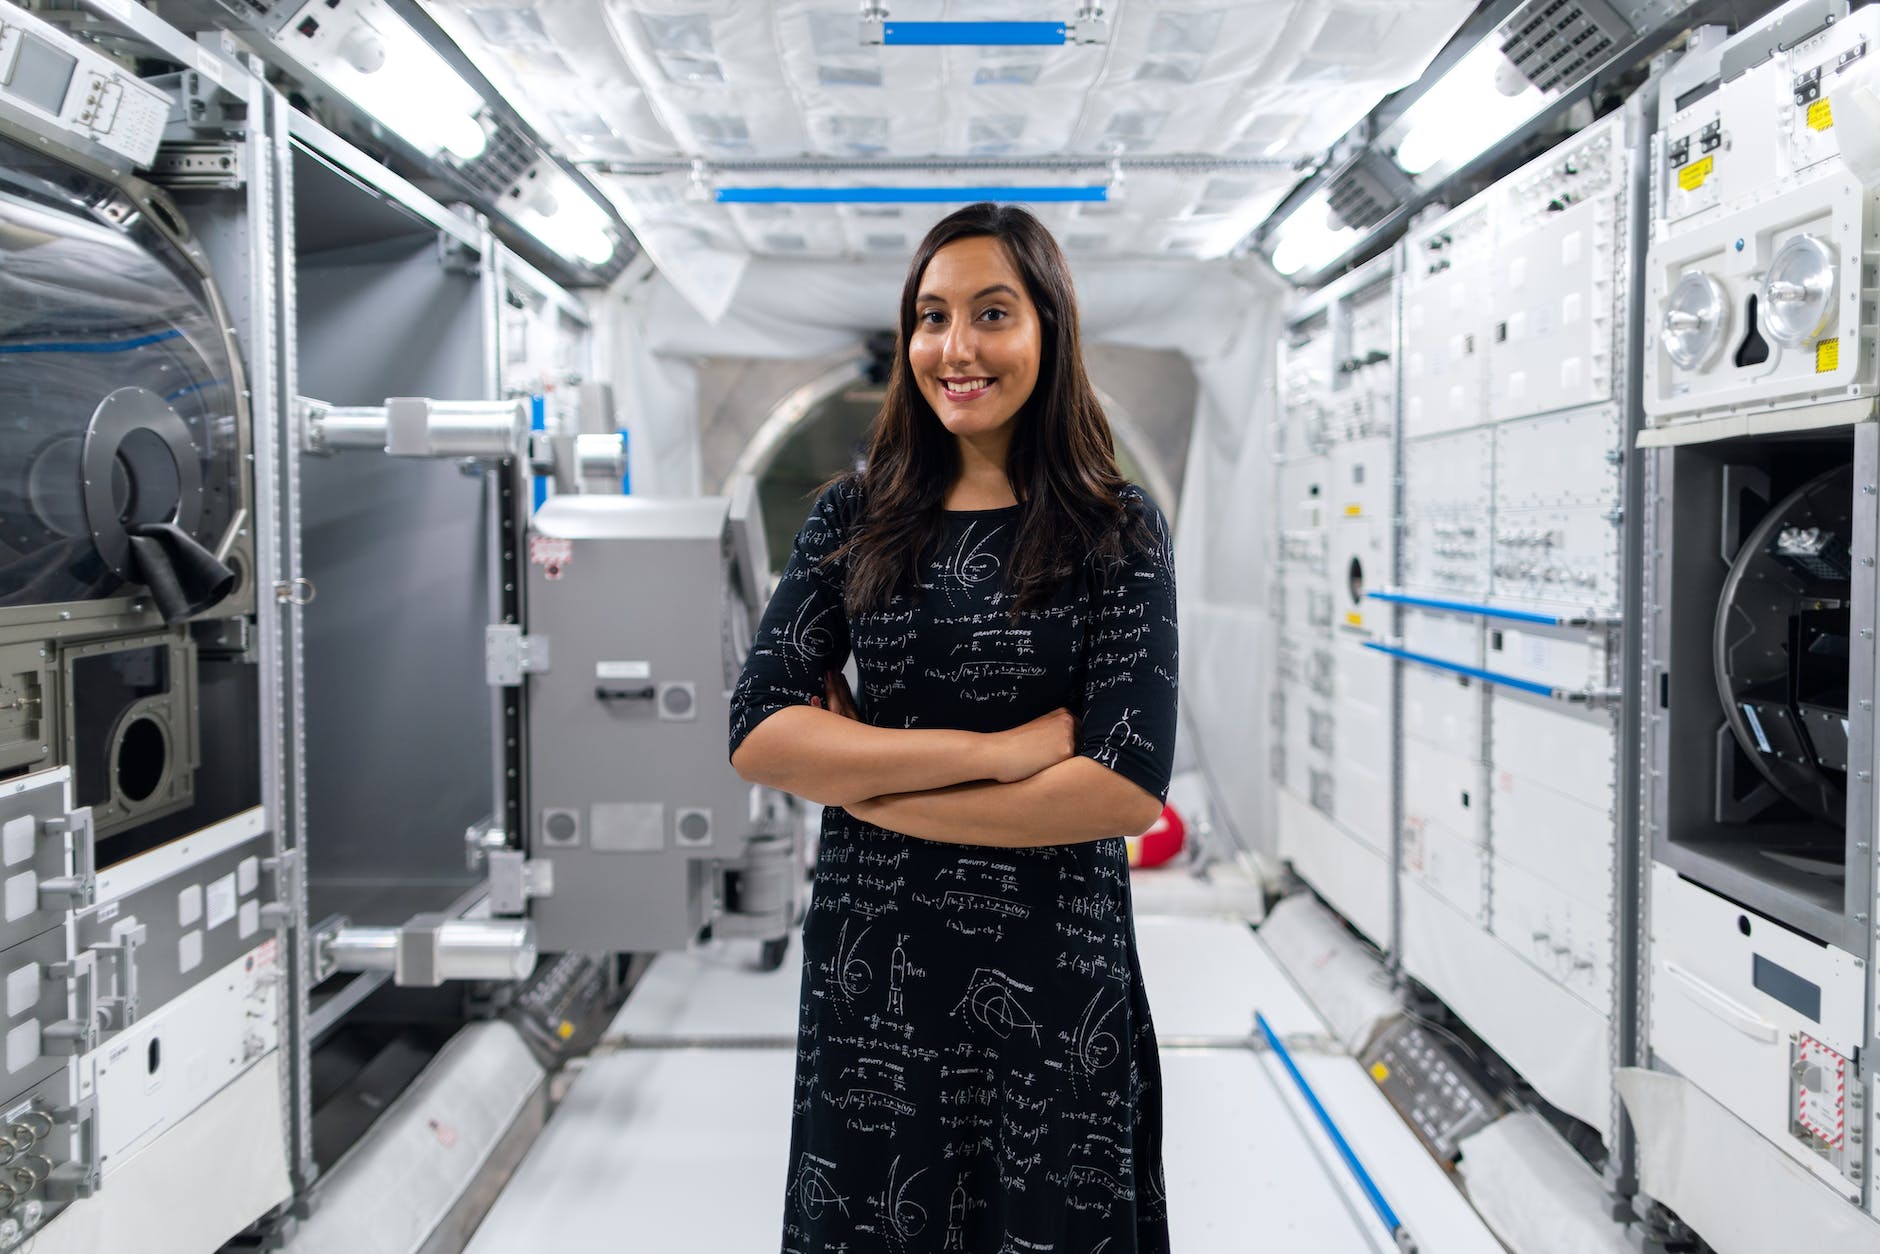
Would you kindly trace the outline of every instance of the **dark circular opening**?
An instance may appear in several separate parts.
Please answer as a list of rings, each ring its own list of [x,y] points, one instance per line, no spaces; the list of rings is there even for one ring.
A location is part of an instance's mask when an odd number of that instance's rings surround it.
[[[1752,930],[1750,921],[1747,916],[1739,916],[1738,923],[1739,931],[1745,936],[1751,935]]]
[[[147,1067],[148,1073],[154,1075],[158,1071],[161,1061],[160,1038],[153,1037],[149,1043],[147,1053]]]
[[[181,499],[181,474],[170,448],[157,434],[147,429],[136,429],[127,434],[120,445],[113,471],[113,499],[120,522],[127,527],[148,523],[165,522],[176,516]]]
[[[154,720],[139,717],[127,727],[119,745],[116,775],[119,791],[130,801],[141,802],[153,795],[161,783],[167,768],[167,742],[162,730]]]
[[[1364,595],[1364,575],[1361,563],[1355,556],[1350,562],[1348,569],[1348,578],[1349,594],[1354,605],[1362,602]]]

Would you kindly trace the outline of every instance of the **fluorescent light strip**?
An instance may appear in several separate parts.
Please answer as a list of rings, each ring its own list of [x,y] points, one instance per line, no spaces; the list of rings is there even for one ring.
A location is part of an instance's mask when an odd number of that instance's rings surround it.
[[[888,45],[911,46],[1014,46],[1065,45],[1068,41],[1068,28],[1065,22],[890,22],[883,23],[883,44]]]
[[[1102,202],[1109,200],[1108,186],[1084,186],[876,187],[828,188],[748,187],[718,189],[715,197],[720,204],[911,204],[972,203],[982,201],[1043,203]]]

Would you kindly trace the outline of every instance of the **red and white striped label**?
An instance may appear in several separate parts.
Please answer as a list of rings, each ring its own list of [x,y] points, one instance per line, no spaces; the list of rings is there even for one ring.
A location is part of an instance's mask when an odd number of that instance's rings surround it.
[[[1805,1079],[1798,1087],[1797,1122],[1832,1148],[1841,1148],[1845,1137],[1846,1087],[1847,1060],[1830,1048],[1803,1033],[1799,1036],[1798,1061],[1804,1068],[1820,1068],[1819,1086],[1811,1087]]]

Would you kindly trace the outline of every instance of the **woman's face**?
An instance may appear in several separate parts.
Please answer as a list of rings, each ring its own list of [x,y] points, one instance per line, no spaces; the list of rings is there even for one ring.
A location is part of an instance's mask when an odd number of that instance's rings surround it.
[[[981,436],[1004,430],[1029,397],[1037,382],[1041,350],[1041,325],[1023,281],[996,237],[978,236],[953,241],[933,255],[918,287],[914,328],[908,344],[910,363],[918,388],[948,431],[960,439]]]

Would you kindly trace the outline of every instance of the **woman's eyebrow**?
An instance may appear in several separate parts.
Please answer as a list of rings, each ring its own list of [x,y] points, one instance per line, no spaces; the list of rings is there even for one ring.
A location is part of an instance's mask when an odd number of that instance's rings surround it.
[[[971,300],[976,301],[994,293],[1001,292],[1017,297],[1019,293],[1008,285],[1000,283],[985,288],[974,294]],[[944,297],[935,293],[924,293],[917,297],[917,304],[926,302],[945,303]]]

